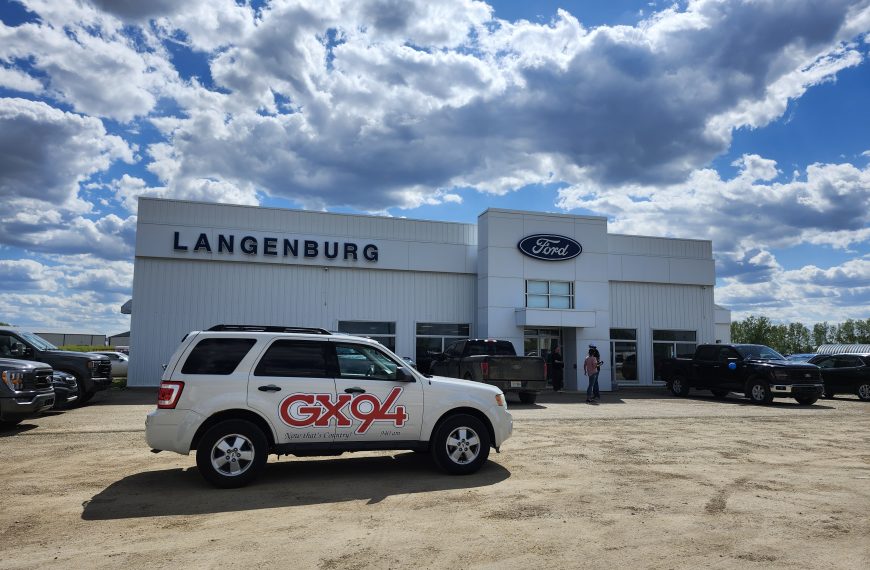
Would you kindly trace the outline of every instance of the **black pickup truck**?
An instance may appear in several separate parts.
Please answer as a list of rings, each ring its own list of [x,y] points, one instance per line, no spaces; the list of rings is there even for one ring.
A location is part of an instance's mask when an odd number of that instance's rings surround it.
[[[431,364],[430,372],[434,375],[466,379],[485,383],[498,387],[506,394],[512,392],[517,393],[522,403],[533,404],[539,391],[546,389],[546,364],[542,358],[530,356],[517,356],[511,341],[491,339],[469,339],[455,342],[447,346],[444,353],[433,354],[434,358]]]
[[[55,395],[52,383],[52,368],[41,363],[11,359],[0,358],[0,427],[11,427],[26,419],[52,407],[55,401]]]
[[[774,397],[794,398],[800,405],[812,405],[824,394],[824,384],[818,367],[811,364],[788,361],[776,351],[764,345],[744,344],[713,344],[698,346],[693,358],[673,358],[662,362],[661,373],[672,393],[678,396],[686,396],[692,388],[711,391],[716,398],[724,398],[732,391],[745,394],[753,403],[766,404],[771,402]]]
[[[78,387],[78,395],[77,404],[82,404],[91,399],[95,392],[107,389],[112,384],[111,369],[111,362],[108,357],[89,353],[62,351],[36,334],[12,327],[0,327],[0,358],[9,358],[42,362],[53,368],[75,376]]]

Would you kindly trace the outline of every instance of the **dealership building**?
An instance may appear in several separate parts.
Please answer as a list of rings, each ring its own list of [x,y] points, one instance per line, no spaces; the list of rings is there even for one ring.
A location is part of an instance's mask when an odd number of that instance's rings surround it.
[[[692,353],[698,343],[729,342],[730,313],[714,304],[715,273],[711,241],[610,234],[606,218],[496,209],[488,209],[472,224],[141,198],[138,212],[128,386],[157,386],[163,368],[185,334],[221,323],[316,327],[373,337],[401,356],[412,357],[425,372],[433,354],[455,340],[469,337],[510,339],[519,354],[547,356],[558,343],[563,347],[566,389],[585,389],[582,363],[590,344],[597,345],[604,363],[600,377],[602,391],[628,385],[656,385],[656,363],[671,356]]]

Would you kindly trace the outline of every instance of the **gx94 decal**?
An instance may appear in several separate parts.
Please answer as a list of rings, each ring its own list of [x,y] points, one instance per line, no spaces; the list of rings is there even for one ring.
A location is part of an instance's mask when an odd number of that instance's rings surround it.
[[[397,427],[403,427],[408,418],[405,406],[394,406],[403,389],[395,386],[383,402],[374,395],[364,394],[353,396],[349,394],[339,394],[334,400],[332,394],[295,393],[288,396],[279,404],[279,416],[286,425],[296,428],[312,427],[328,427],[334,418],[338,427],[351,427],[353,418],[361,422],[354,432],[359,435],[366,433],[374,422],[388,422]]]

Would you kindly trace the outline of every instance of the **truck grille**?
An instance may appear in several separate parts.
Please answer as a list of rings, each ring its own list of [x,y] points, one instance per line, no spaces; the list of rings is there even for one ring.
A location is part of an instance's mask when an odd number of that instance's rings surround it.
[[[25,372],[23,386],[25,390],[43,389],[51,386],[52,369],[48,368]]]
[[[109,378],[111,375],[111,361],[106,360],[104,361],[99,361],[95,367],[93,373],[93,377],[98,378]]]
[[[809,369],[802,369],[798,370],[790,370],[789,375],[789,379],[795,382],[816,382],[820,381],[820,375],[819,370]]]

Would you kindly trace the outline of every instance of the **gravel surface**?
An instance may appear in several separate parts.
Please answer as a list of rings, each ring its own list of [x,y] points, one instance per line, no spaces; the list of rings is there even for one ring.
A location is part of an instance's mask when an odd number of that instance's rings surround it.
[[[615,568],[870,568],[870,404],[849,396],[803,408],[788,399],[760,408],[735,395],[723,402],[703,395],[679,400],[658,389],[605,394],[600,405],[585,405],[583,394],[545,394],[534,407],[510,402],[515,428],[514,435],[478,474],[456,478],[436,472],[426,454],[370,452],[331,458],[272,458],[262,477],[248,488],[222,491],[207,486],[197,472],[193,456],[150,453],[144,440],[144,418],[156,399],[154,391],[126,390],[99,394],[90,406],[61,413],[52,413],[0,433],[0,477],[3,499],[0,515],[0,568],[239,567],[282,568]]]

